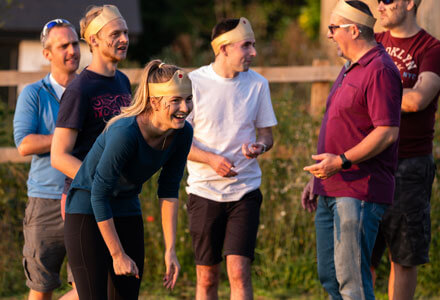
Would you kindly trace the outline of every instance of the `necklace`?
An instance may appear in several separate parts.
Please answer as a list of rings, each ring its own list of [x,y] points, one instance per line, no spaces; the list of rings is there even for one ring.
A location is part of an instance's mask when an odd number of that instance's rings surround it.
[[[167,136],[166,134],[162,145],[161,151],[165,150],[164,149],[167,138],[168,134]]]

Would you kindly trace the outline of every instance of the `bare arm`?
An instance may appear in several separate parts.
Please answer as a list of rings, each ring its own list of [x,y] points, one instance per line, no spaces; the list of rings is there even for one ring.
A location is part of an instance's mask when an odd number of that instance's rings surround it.
[[[234,167],[234,164],[224,157],[215,153],[203,150],[196,146],[196,142],[193,140],[190,152],[188,156],[188,160],[208,164],[218,174],[223,177],[230,177],[238,175],[232,168]]]
[[[402,112],[410,113],[420,111],[425,109],[430,103],[435,96],[440,90],[440,76],[432,72],[422,72],[418,77],[417,81],[413,88],[403,90],[402,107],[401,105]]]
[[[272,148],[273,142],[272,127],[267,127],[263,128],[257,128],[257,139],[255,143],[250,144],[246,143],[242,145],[242,152],[245,157],[249,159],[255,158]]]
[[[178,213],[178,198],[161,198],[160,201],[162,221],[162,227],[164,236],[165,248],[165,255],[166,273],[164,277],[164,283],[163,283],[166,288],[173,289],[179,274],[180,269],[180,265],[177,258],[176,253],[175,247],[176,241],[176,233]]]
[[[40,134],[29,134],[22,140],[20,144],[17,148],[20,155],[24,156],[36,154],[42,154],[50,152],[53,134],[46,135]]]
[[[73,179],[81,166],[82,162],[71,154],[75,144],[78,135],[78,131],[74,129],[57,127],[54,132],[52,145],[51,150],[51,166],[57,169],[67,176]]]
[[[139,279],[139,272],[138,268],[135,263],[125,252],[122,246],[118,235],[116,231],[114,223],[113,218],[103,221],[97,223],[102,236],[111,255],[112,256],[114,269],[116,275],[125,275],[134,276]]]
[[[357,145],[345,152],[347,159],[352,161],[353,164],[357,164],[373,157],[382,152],[398,139],[399,129],[398,127],[383,126],[378,126],[372,131]],[[304,170],[309,172],[316,177],[323,179],[326,179],[332,176],[341,170],[342,160],[338,154],[323,153],[318,155],[312,155],[313,160],[318,160],[321,162],[305,167]]]

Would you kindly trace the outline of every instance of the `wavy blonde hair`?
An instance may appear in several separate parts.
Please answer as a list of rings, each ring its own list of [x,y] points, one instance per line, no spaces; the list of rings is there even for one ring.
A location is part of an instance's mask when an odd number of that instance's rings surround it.
[[[106,125],[105,130],[106,130],[115,122],[120,119],[130,117],[137,116],[144,112],[151,112],[151,105],[150,101],[151,97],[149,95],[148,83],[164,83],[171,79],[175,72],[181,68],[174,65],[164,64],[161,60],[157,60],[151,61],[144,67],[141,78],[140,83],[130,104],[128,107],[122,107],[120,114],[110,119]],[[160,101],[163,97],[153,97]]]

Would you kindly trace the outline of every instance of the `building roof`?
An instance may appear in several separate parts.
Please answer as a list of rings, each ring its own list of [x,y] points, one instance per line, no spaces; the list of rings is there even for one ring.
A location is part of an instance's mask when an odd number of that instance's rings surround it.
[[[142,31],[142,27],[139,0],[133,0],[62,0],[13,0],[9,8],[0,7],[5,11],[0,12],[1,19],[0,30],[0,35],[19,38],[18,36],[38,39],[43,26],[48,21],[57,18],[61,18],[66,19],[72,23],[79,32],[79,21],[83,16],[89,6],[94,5],[113,4],[117,6],[126,20],[130,35],[135,36],[139,35]]]

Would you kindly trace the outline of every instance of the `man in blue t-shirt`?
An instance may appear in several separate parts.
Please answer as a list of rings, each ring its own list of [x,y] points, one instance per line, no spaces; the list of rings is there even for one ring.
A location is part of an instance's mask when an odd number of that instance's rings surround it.
[[[50,63],[50,73],[42,79],[25,87],[18,99],[14,119],[14,139],[21,156],[33,155],[27,184],[29,200],[27,204],[23,226],[24,240],[23,257],[23,263],[27,280],[26,284],[30,288],[29,299],[51,299],[53,290],[61,285],[59,274],[66,252],[64,244],[63,222],[60,212],[60,201],[63,187],[64,175],[50,166],[50,149],[61,97],[66,87],[76,76],[76,71],[79,65],[80,53],[78,37],[74,28],[68,21],[61,19],[56,19],[47,23],[42,30],[40,38],[43,48],[43,55]],[[70,299],[77,299],[76,291],[72,290],[65,295]],[[69,272],[69,282],[74,281]]]

